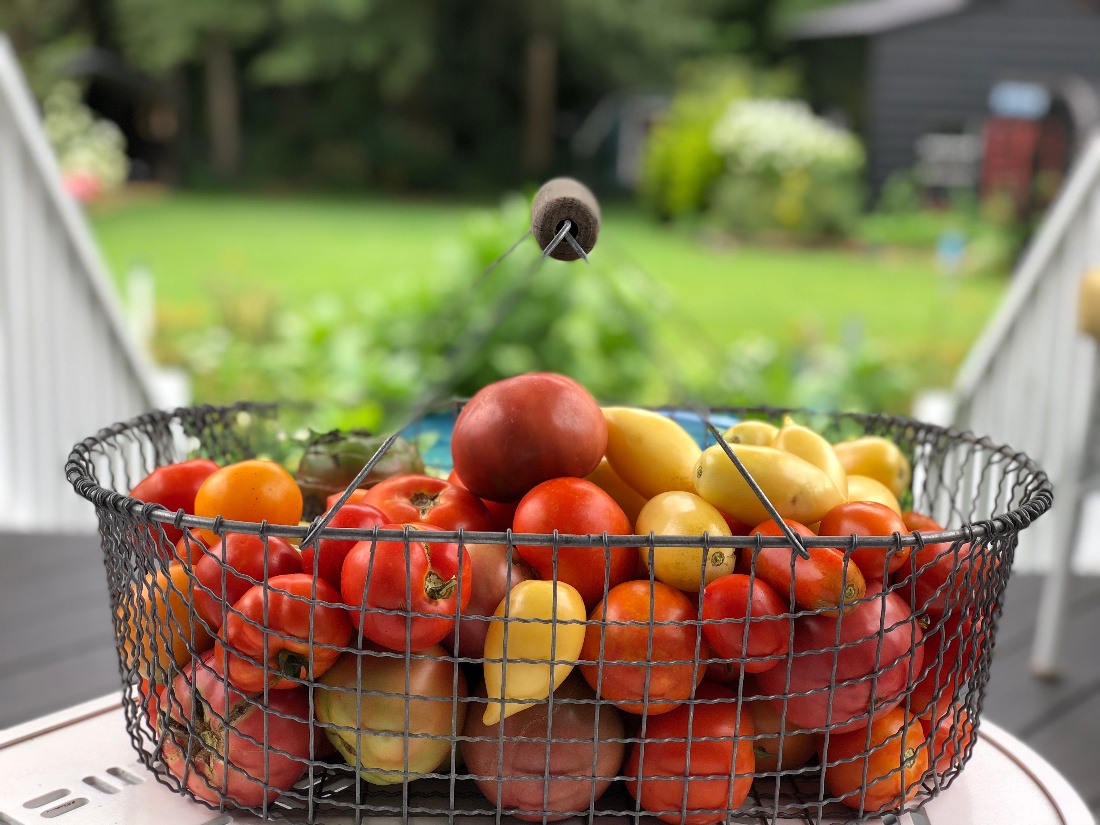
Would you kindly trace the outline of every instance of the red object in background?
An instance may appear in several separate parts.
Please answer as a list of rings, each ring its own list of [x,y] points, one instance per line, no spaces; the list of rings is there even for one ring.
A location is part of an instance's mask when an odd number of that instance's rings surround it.
[[[1040,121],[1017,118],[990,116],[986,122],[984,132],[984,150],[981,174],[981,191],[983,199],[1003,191],[1011,194],[1018,214],[1023,214],[1028,207],[1034,170],[1034,160],[1040,137],[1041,125]]]

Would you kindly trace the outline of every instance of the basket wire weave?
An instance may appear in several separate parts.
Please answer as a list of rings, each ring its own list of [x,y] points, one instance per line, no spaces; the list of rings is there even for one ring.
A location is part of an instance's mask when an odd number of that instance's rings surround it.
[[[200,658],[200,636],[218,634],[192,606],[195,590],[204,587],[190,574],[180,584],[163,573],[175,550],[163,528],[207,528],[221,535],[244,534],[301,539],[309,528],[200,518],[129,498],[127,492],[153,468],[200,455],[221,464],[257,456],[286,459],[301,447],[303,409],[244,403],[226,407],[198,407],[151,413],[104,430],[74,447],[65,471],[76,491],[96,506],[113,613],[128,732],[141,761],[166,785],[215,808],[243,808],[261,815],[300,821],[420,816],[450,821],[480,816],[497,822],[517,814],[539,822],[577,815],[591,822],[606,816],[642,818],[650,814],[625,791],[623,765],[608,773],[596,764],[600,748],[654,748],[644,729],[651,717],[618,712],[605,698],[549,698],[538,705],[547,715],[546,728],[522,742],[545,749],[545,758],[534,768],[518,766],[512,749],[520,741],[500,728],[481,742],[494,750],[496,771],[472,775],[462,756],[473,740],[463,734],[463,717],[480,716],[488,700],[474,692],[484,662],[481,658],[361,649],[356,638],[342,651],[364,673],[389,658],[408,670],[426,658],[441,659],[452,671],[450,694],[438,698],[452,716],[447,734],[416,734],[419,709],[406,692],[364,691],[355,701],[394,698],[405,713],[390,730],[373,732],[398,744],[404,761],[381,777],[394,783],[384,786],[360,781],[354,768],[326,748],[326,724],[314,718],[319,681],[301,679],[311,746],[305,755],[284,753],[268,736],[285,716],[276,694],[297,692],[267,689],[246,698],[245,704],[264,717],[258,736],[238,732],[213,784],[191,770],[178,775],[165,768],[168,749],[192,753],[212,748],[202,737],[202,715],[220,714],[214,706],[182,702],[173,689],[154,699],[147,680],[168,686],[178,679],[228,682]],[[778,420],[791,412],[833,441],[869,433],[890,438],[910,457],[914,472],[912,490],[901,499],[904,507],[931,515],[951,529],[928,535],[804,539],[807,548],[841,545],[848,557],[859,547],[888,547],[888,556],[935,543],[955,559],[968,547],[972,564],[958,567],[945,585],[946,611],[966,621],[931,620],[917,604],[902,628],[927,649],[920,668],[909,658],[898,706],[908,709],[920,680],[933,679],[933,719],[951,712],[954,723],[943,741],[929,739],[929,770],[904,782],[919,786],[910,801],[885,807],[863,797],[846,806],[829,792],[818,759],[798,768],[755,772],[747,799],[735,806],[689,804],[685,782],[680,802],[662,812],[674,822],[687,806],[693,816],[737,822],[861,822],[890,810],[896,814],[915,809],[948,787],[969,759],[974,740],[969,725],[978,725],[999,615],[1018,533],[1051,506],[1051,487],[1044,473],[1026,456],[982,438],[897,417],[810,413],[765,408],[709,409],[701,414]],[[820,649],[833,662],[828,684],[813,693],[787,690],[774,698],[779,706],[812,694],[825,706],[821,759],[831,763],[828,744],[844,725],[833,721],[833,699],[839,689],[868,688],[870,697],[896,662],[883,660],[883,636],[894,627],[881,625],[873,635]],[[442,532],[418,541],[505,545],[512,554],[517,544],[602,547],[608,559],[613,546],[639,547],[645,554],[665,546],[699,546],[699,536],[599,536]],[[261,779],[240,786],[241,772],[233,758],[248,749],[246,742],[263,750],[260,777],[270,777],[280,761],[296,760],[303,776],[289,791]],[[594,713],[591,735],[568,743],[553,735],[550,725],[555,709]],[[478,789],[517,775],[539,791],[528,807],[517,809]],[[732,717],[741,718],[751,683],[741,674],[728,684],[733,698],[686,700],[689,718],[707,704],[724,703]],[[592,750],[589,770],[563,778],[549,751],[570,744]],[[858,644],[875,648],[872,671],[846,681],[837,671],[841,654]],[[756,536],[706,537],[704,547],[736,547],[742,554],[790,544],[786,539]],[[409,541],[403,532],[324,527],[320,538]],[[419,743],[438,740],[445,755],[436,767],[416,771],[409,757]],[[682,662],[695,671],[732,665],[697,646],[694,659]],[[579,801],[562,808],[551,794],[565,782],[584,787]],[[913,595],[916,570],[885,584],[886,591]],[[647,703],[656,662],[637,663]],[[620,735],[608,737],[599,722],[615,715],[627,720]],[[618,623],[592,616],[585,632],[611,632]],[[739,728],[726,744],[765,744]],[[704,748],[717,737],[692,736],[684,748]],[[665,623],[650,621],[647,629],[650,647]],[[855,754],[867,785],[868,751]],[[504,617],[505,651],[509,627],[527,619]],[[885,595],[869,599],[886,615]],[[776,667],[788,667],[800,654],[791,652]],[[454,417],[461,405],[456,401],[445,414]],[[687,595],[701,608],[702,592]],[[696,619],[686,623],[698,631],[704,621]],[[591,664],[603,674],[603,656]],[[794,611],[799,619],[820,611]],[[525,660],[506,652],[509,663]]]

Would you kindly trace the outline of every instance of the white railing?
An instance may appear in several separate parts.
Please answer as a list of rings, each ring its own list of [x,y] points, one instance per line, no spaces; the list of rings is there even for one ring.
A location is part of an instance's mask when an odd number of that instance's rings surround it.
[[[92,508],[71,490],[64,478],[64,460],[75,442],[118,420],[126,419],[154,406],[155,393],[146,362],[127,334],[115,293],[79,207],[64,190],[56,161],[43,133],[38,113],[7,40],[0,33],[0,530],[86,531],[95,525]]]
[[[1089,431],[1090,413],[1097,382],[1095,341],[1078,332],[1077,303],[1080,280],[1090,268],[1100,265],[1100,135],[1091,139],[1018,268],[1000,308],[966,359],[955,386],[955,425],[993,438],[1031,456],[1047,471],[1055,487],[1052,511],[1022,533],[1016,559],[1017,569],[1048,571],[1039,613],[1032,662],[1035,671],[1047,676],[1056,672],[1059,642],[1066,608],[1068,579],[1075,549],[1085,487],[1082,474],[1090,469],[1087,463],[1089,445],[1096,434]]]

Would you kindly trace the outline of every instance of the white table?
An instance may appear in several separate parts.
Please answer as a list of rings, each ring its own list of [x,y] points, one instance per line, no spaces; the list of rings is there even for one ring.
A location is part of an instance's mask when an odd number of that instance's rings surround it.
[[[227,825],[233,822],[254,825],[262,820],[244,813],[220,814],[188,800],[157,783],[138,760],[127,736],[119,696],[113,694],[0,732],[0,825],[38,825],[41,819],[63,818],[61,825]],[[888,822],[903,825],[1096,825],[1083,801],[1060,774],[1034,751],[990,722],[983,720],[974,754],[956,783],[917,812]]]

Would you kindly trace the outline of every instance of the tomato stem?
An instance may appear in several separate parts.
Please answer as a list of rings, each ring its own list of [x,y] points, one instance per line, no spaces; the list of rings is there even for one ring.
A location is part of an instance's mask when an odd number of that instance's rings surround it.
[[[277,666],[277,670],[281,677],[297,679],[301,678],[302,671],[308,668],[309,661],[307,657],[299,653],[284,649],[279,652],[275,657]]]
[[[438,600],[450,598],[454,593],[457,587],[457,578],[453,577],[446,581],[433,570],[429,570],[425,578],[425,594],[429,599]]]

